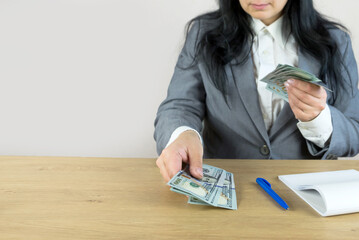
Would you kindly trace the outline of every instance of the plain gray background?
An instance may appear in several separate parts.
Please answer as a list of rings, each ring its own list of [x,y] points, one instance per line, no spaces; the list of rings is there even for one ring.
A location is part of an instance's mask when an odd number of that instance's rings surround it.
[[[0,155],[86,156],[111,157],[157,157],[153,135],[153,123],[158,106],[164,98],[180,50],[184,40],[184,25],[190,19],[215,7],[215,0],[36,0],[0,0]],[[357,12],[359,2],[351,0],[314,0],[319,11],[346,25],[351,30],[354,49],[357,57],[359,56],[359,30],[356,23]]]

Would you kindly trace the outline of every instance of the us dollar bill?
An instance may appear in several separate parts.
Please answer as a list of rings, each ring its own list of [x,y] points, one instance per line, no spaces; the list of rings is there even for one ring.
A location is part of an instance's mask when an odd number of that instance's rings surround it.
[[[281,97],[283,99],[288,102],[288,96],[286,88],[284,84],[288,79],[296,79],[314,84],[323,87],[329,91],[333,91],[326,87],[324,83],[314,75],[299,68],[288,65],[283,64],[279,64],[274,71],[268,74],[263,78],[260,81],[267,83],[266,89]]]
[[[191,196],[190,196],[188,200],[189,205],[190,204],[201,205],[206,205],[210,206],[211,205],[207,203],[202,201],[199,199],[195,197]]]
[[[221,207],[231,209],[237,209],[237,205],[235,195],[235,191],[233,178],[233,174],[219,168],[205,164],[203,164],[203,178],[199,180],[191,176],[188,167],[180,171],[168,182],[168,185],[171,186],[171,191],[189,196],[188,203],[192,204],[203,205],[209,205]],[[222,189],[228,189],[229,193]],[[221,204],[217,204],[218,201]],[[225,203],[226,199],[228,201]]]
[[[233,174],[229,172],[226,172],[226,174],[224,182],[223,187],[220,188],[220,192],[216,196],[215,205],[218,207],[226,208],[231,209],[237,209],[237,202],[235,189],[234,180]]]
[[[222,169],[207,165],[203,165],[203,179],[199,180],[195,178],[190,175],[188,166],[185,170],[179,171],[168,183],[171,187],[182,192],[184,192],[190,195],[198,198],[205,202],[210,204],[211,200],[215,197],[215,193],[217,190],[217,186],[220,186],[222,184],[224,176],[224,170]]]

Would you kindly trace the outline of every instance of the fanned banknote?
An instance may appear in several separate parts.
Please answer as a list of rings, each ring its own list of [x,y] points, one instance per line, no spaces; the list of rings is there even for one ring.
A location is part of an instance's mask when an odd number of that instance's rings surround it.
[[[233,174],[222,169],[218,168],[205,164],[203,164],[203,178],[199,180],[195,178],[190,175],[188,167],[183,170],[179,171],[167,184],[171,186],[171,191],[186,195],[189,197],[188,203],[192,204],[207,205],[231,209],[237,209],[237,205],[235,188]]]
[[[321,80],[314,75],[303,70],[289,65],[285,65],[279,64],[274,71],[273,71],[260,80],[267,83],[266,88],[267,89],[278,95],[283,99],[288,102],[288,96],[286,88],[284,84],[288,79],[296,79],[308,82],[323,87],[329,91],[332,91],[325,86],[324,86]]]
[[[237,202],[233,175],[232,173],[226,172],[225,178],[224,181],[223,186],[220,190],[219,194],[217,194],[215,198],[215,202],[218,207],[228,208],[229,209],[233,209],[233,207],[237,208],[236,203]]]

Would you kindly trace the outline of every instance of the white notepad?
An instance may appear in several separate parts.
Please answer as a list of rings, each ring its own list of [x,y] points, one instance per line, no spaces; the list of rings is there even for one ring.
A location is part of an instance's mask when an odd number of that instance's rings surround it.
[[[322,216],[328,216],[358,212],[359,212],[359,171],[353,170],[347,170],[324,172],[299,174],[283,175],[277,177],[285,184]]]

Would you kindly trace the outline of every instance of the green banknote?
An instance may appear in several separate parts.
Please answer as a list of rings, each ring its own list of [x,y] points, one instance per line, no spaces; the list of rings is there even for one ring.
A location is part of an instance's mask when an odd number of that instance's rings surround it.
[[[237,203],[235,187],[234,182],[233,174],[229,172],[226,172],[225,178],[222,187],[218,188],[218,192],[216,192],[216,195],[213,204],[208,204],[195,197],[191,196],[189,198],[188,203],[192,204],[203,205],[210,205],[218,207],[226,208],[231,209],[237,209]]]
[[[303,70],[289,65],[285,65],[279,64],[276,69],[267,75],[263,79],[259,80],[267,83],[266,89],[276,94],[286,101],[288,102],[288,96],[286,88],[284,84],[288,79],[296,79],[314,84],[323,87],[329,91],[331,90],[324,86],[321,80],[314,75]]]
[[[219,194],[216,195],[215,204],[217,207],[221,207],[231,209],[237,209],[237,202],[235,188],[233,174],[229,172],[226,172],[225,179],[223,185],[223,186],[220,190]]]
[[[199,180],[191,176],[188,167],[178,172],[168,183],[171,187],[171,191],[182,194],[187,195],[189,198],[188,203],[192,204],[203,205],[208,205],[225,208],[232,209],[237,209],[236,193],[235,191],[233,174],[226,171],[222,169],[205,164],[203,164],[203,178]]]
[[[189,205],[190,204],[201,205],[209,205],[209,206],[211,205],[207,203],[202,201],[199,199],[195,197],[191,196],[190,196],[188,200]]]

